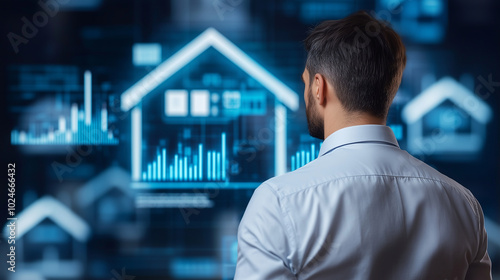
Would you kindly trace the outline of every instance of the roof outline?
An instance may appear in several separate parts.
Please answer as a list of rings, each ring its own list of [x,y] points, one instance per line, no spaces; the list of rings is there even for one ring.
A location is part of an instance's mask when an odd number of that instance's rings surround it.
[[[432,110],[447,100],[449,100],[466,112],[480,123],[485,124],[491,119],[492,115],[491,108],[471,91],[451,77],[446,76],[433,84],[419,94],[404,107],[402,111],[402,119],[408,124],[416,122]]]
[[[121,107],[122,111],[128,111],[137,105],[144,97],[177,72],[209,48],[212,47],[253,78],[271,92],[276,98],[290,109],[296,111],[299,106],[298,94],[296,93],[259,64],[214,28],[210,27],[203,32],[159,65],[153,70],[121,94]]]
[[[83,185],[77,192],[78,202],[79,206],[84,207],[89,205],[112,189],[116,188],[121,190],[130,195],[131,191],[129,188],[131,181],[131,175],[119,166],[111,166]]]
[[[87,241],[90,235],[90,227],[83,219],[78,216],[65,205],[63,203],[49,195],[47,195],[30,204],[26,209],[17,215],[17,221],[23,221],[16,224],[16,232],[17,230],[16,238],[20,238],[41,222],[47,218],[51,219],[56,224],[68,233],[74,238],[82,242]],[[9,228],[5,227],[4,234],[5,238],[9,236]],[[7,226],[10,222],[8,220]]]

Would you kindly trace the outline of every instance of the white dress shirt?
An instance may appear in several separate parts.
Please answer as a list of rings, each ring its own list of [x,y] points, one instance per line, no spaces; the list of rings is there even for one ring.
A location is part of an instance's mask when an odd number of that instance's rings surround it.
[[[248,205],[238,229],[238,256],[235,279],[391,279],[404,280],[421,279],[425,280],[442,279],[491,279],[491,264],[487,251],[487,241],[482,210],[477,200],[466,188],[400,149],[392,131],[389,127],[380,125],[362,125],[344,128],[333,133],[324,141],[317,159],[294,171],[268,180],[256,189]]]

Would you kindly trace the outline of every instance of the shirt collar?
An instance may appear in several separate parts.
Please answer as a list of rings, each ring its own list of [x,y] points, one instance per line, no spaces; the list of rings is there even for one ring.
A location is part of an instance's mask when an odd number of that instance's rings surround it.
[[[361,142],[384,142],[394,146],[399,147],[398,143],[394,134],[391,128],[387,126],[383,125],[357,125],[343,128],[334,132],[325,139],[321,147],[319,153],[319,157],[330,151],[343,145]]]

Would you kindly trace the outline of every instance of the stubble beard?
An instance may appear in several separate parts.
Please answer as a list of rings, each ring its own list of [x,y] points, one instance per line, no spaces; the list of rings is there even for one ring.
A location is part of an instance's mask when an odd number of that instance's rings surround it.
[[[309,88],[308,95],[308,104],[306,107],[306,114],[309,134],[313,137],[322,140],[324,140],[324,121],[315,108],[314,104],[315,100],[314,100],[311,88]]]

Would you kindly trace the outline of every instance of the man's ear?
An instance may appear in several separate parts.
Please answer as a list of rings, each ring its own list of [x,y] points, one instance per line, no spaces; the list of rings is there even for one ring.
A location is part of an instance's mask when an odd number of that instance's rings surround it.
[[[327,91],[328,91],[327,82],[323,75],[316,73],[313,80],[314,90],[313,89],[314,98],[318,101],[319,105],[323,106],[326,105]]]

